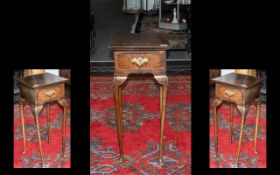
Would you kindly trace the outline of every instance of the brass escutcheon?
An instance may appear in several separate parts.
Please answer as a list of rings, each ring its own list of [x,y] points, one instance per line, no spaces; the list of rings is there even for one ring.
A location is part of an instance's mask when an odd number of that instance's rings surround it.
[[[49,97],[52,97],[55,93],[55,91],[54,90],[50,90],[46,92],[45,91],[45,95]]]
[[[228,90],[227,91],[226,89],[225,94],[230,97],[235,95],[234,91]]]
[[[144,64],[149,62],[148,58],[138,57],[134,57],[136,58],[132,58],[131,62],[136,64],[140,67],[142,67]]]

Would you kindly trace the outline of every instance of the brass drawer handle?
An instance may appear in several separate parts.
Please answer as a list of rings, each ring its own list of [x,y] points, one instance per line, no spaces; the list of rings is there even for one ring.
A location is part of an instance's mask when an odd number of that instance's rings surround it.
[[[55,94],[55,91],[53,90],[48,90],[50,91],[46,91],[45,94],[46,96],[51,97]]]
[[[235,95],[235,92],[230,90],[226,90],[225,93],[227,96],[231,97]]]
[[[139,57],[136,57],[132,58],[131,62],[136,64],[140,67],[141,67],[145,64],[149,62],[148,58]]]

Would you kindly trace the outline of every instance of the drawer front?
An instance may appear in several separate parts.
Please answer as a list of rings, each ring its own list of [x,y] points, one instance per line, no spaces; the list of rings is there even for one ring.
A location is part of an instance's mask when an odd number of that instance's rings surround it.
[[[60,85],[56,85],[45,88],[39,89],[37,89],[36,94],[36,103],[38,104],[42,104],[46,102],[57,100],[64,97],[64,84],[58,84]]]
[[[165,59],[165,52],[161,51],[158,51],[154,52],[115,52],[115,69],[116,73],[144,73],[160,73],[164,71],[165,71],[166,66]]]
[[[227,101],[233,102],[237,104],[243,104],[244,102],[244,91],[242,89],[238,89],[230,86],[218,84],[216,84],[216,97],[221,99]]]

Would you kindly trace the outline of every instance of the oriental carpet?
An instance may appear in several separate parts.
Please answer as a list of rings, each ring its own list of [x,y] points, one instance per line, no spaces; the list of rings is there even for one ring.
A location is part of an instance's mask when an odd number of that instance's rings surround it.
[[[159,85],[154,81],[152,77],[139,78],[135,77],[127,81],[122,89],[123,113],[123,128],[124,134],[123,138],[124,146],[124,155],[125,161],[121,164],[117,161],[119,156],[116,126],[116,120],[112,85],[113,77],[91,76],[90,92],[91,96],[90,102],[91,114],[91,123],[90,121],[91,136],[90,140],[91,144],[91,163],[91,174],[100,174],[107,175],[120,174],[124,175],[143,174],[147,175],[170,174],[191,175],[191,80],[190,76],[181,75],[183,76],[170,76],[167,97],[166,119],[165,128],[163,150],[163,154],[164,166],[158,165],[160,121],[159,120]]]

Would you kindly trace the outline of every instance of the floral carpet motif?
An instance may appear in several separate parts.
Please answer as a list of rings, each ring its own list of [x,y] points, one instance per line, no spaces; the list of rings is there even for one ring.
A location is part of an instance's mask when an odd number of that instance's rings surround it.
[[[159,118],[159,87],[153,79],[148,77],[144,79],[139,78],[133,79],[129,79],[122,89],[123,99],[123,123],[124,135],[123,139],[124,145],[124,156],[125,160],[122,164],[117,161],[119,157],[118,145],[116,129],[116,120],[112,84],[112,77],[98,77],[92,76],[91,79],[91,174],[145,174],[149,175],[164,174],[191,174],[191,97],[190,93],[191,89],[191,81],[190,76],[175,76],[169,77],[169,83],[167,95],[166,121],[165,128],[163,150],[163,155],[164,165],[158,164],[159,144],[159,131],[160,127]]]
[[[213,97],[211,97],[210,104],[210,168],[234,168],[237,166],[235,164],[236,160],[238,144],[239,140],[240,130],[241,117],[236,108],[233,108],[233,125],[232,144],[230,144],[229,132],[230,120],[230,105],[224,103],[218,110],[218,120],[219,124],[218,135],[218,150],[219,148],[218,159],[215,155],[214,136],[213,113]],[[266,168],[266,105],[262,103],[261,108],[259,123],[258,137],[257,144],[257,154],[254,153],[254,138],[256,115],[256,105],[250,105],[248,113],[246,119],[243,132],[243,137],[238,168]]]
[[[70,100],[71,99],[67,98],[67,115],[66,138],[65,156],[61,156],[62,142],[61,126],[63,114],[62,110],[59,105],[55,103],[50,106],[50,118],[51,136],[51,140],[49,145],[47,142],[48,138],[47,125],[47,108],[44,108],[39,116],[39,120],[44,160],[47,168],[70,168]],[[24,114],[26,138],[26,153],[22,155],[23,147],[23,142],[21,124],[19,108],[19,104],[15,104],[14,107],[14,168],[42,168],[39,146],[37,139],[38,138],[37,133],[35,122],[31,109],[30,105],[25,105],[24,110]]]

